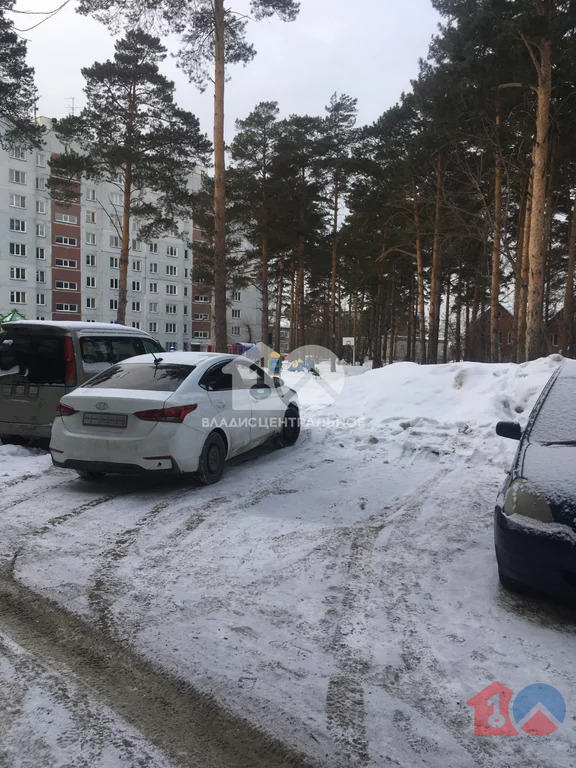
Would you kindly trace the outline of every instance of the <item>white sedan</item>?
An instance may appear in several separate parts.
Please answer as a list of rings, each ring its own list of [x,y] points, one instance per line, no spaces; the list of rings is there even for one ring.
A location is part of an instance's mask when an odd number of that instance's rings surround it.
[[[226,460],[270,440],[282,447],[295,444],[300,432],[300,419],[296,393],[279,379],[272,379],[255,363],[245,358],[228,354],[185,352],[163,352],[129,358],[100,373],[61,399],[53,426],[50,448],[54,465],[75,470],[86,479],[98,479],[109,473],[134,474],[174,474],[195,473],[201,483],[210,484],[220,480]]]

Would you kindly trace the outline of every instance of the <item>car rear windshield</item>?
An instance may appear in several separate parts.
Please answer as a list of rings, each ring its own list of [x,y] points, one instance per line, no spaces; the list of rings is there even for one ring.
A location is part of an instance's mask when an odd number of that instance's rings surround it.
[[[196,367],[190,365],[141,363],[132,364],[117,364],[97,375],[84,384],[83,387],[154,391],[176,391],[180,385]]]
[[[41,332],[35,333],[8,330],[0,334],[0,377],[7,374],[12,374],[24,377],[32,384],[43,385],[65,384],[65,359],[64,336]]]
[[[554,444],[571,443],[576,442],[576,409],[573,405],[576,401],[576,378],[560,377],[555,382],[549,392],[538,414],[530,435],[530,442]]]

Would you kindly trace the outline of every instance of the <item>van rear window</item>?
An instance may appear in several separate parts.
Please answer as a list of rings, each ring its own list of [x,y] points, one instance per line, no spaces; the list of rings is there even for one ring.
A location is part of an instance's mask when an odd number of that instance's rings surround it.
[[[27,378],[29,383],[38,385],[65,384],[65,365],[64,336],[45,333],[31,333],[6,331],[0,334],[0,375],[13,374]]]
[[[174,392],[180,385],[194,370],[196,366],[171,364],[134,363],[115,365],[92,378],[81,386],[83,387],[153,391],[167,391]]]
[[[81,353],[83,362],[87,364],[98,363],[107,363],[111,364],[118,363],[128,358],[148,353],[152,351],[156,352],[163,351],[161,346],[154,340],[143,337],[103,337],[99,336],[89,337],[82,336],[80,340]]]

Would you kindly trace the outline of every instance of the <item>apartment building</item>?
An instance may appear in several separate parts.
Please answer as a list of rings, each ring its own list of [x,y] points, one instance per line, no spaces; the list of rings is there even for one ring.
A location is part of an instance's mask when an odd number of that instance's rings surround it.
[[[52,120],[38,118],[47,129],[42,150],[31,151],[15,146],[0,152],[0,316],[14,309],[29,319],[77,320],[114,322],[117,317],[122,213],[121,187],[113,182],[96,183],[83,179],[77,183],[77,195],[71,204],[65,205],[51,199],[47,185],[50,173],[49,158],[64,149],[52,130]],[[213,340],[213,295],[211,289],[192,283],[193,251],[189,244],[203,236],[191,220],[179,222],[185,239],[167,235],[143,243],[135,230],[131,233],[126,324],[148,331],[168,348],[182,349],[203,348]],[[231,342],[257,333],[257,297],[249,291],[238,300],[237,311],[229,310],[229,333]],[[190,179],[191,188],[199,188],[200,174],[195,172]]]

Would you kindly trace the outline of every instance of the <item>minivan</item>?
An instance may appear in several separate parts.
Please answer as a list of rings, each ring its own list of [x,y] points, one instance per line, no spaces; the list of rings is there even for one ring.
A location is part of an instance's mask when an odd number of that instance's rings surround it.
[[[49,439],[58,403],[61,397],[106,368],[127,358],[143,354],[164,351],[160,343],[143,331],[112,323],[49,321],[24,321],[3,323],[0,334],[0,440],[4,443]]]

